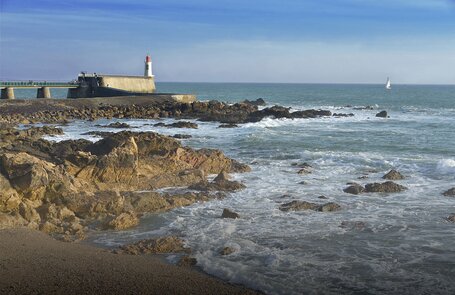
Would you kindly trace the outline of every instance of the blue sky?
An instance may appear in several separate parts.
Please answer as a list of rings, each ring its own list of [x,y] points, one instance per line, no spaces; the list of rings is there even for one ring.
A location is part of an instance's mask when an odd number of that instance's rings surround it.
[[[142,74],[144,55],[150,51],[154,64],[154,73],[158,81],[219,82],[285,82],[308,83],[382,83],[388,75],[397,83],[455,84],[455,0],[283,0],[279,1],[265,0],[186,0],[0,0],[0,79],[16,79],[71,80],[81,71],[118,74]]]

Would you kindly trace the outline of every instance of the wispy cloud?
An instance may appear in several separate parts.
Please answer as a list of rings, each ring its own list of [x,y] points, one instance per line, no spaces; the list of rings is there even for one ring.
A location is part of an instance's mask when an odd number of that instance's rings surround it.
[[[403,82],[441,80],[449,80],[449,65],[454,67],[452,54],[455,37],[455,1],[443,0],[260,0],[222,0],[218,1],[200,0],[77,0],[20,0],[0,0],[0,61],[1,75],[28,78],[23,75],[42,75],[45,68],[47,77],[72,77],[80,70],[134,74],[141,71],[143,54],[150,51],[155,58],[155,66],[160,80],[223,81],[279,81],[314,82],[373,81],[386,74],[398,73]],[[30,56],[32,61],[26,65],[19,62],[25,56]]]

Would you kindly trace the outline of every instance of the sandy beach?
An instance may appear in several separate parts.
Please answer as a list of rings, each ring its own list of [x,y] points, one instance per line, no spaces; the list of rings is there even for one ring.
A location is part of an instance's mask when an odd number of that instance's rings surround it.
[[[27,229],[0,230],[0,294],[257,294],[243,287],[231,285],[220,280],[188,268],[169,265],[152,256],[135,256],[123,254],[114,254],[105,250],[81,244],[56,241],[44,233]]]

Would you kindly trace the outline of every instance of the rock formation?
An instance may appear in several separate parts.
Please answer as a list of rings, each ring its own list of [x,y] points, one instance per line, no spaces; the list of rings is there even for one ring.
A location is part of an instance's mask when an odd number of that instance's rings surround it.
[[[455,187],[452,188],[442,193],[444,196],[455,196]]]
[[[401,180],[405,178],[402,174],[397,171],[393,169],[386,174],[382,177],[383,179],[392,180]]]
[[[84,140],[73,140],[58,142],[50,142],[40,138],[46,134],[61,134],[61,129],[46,127],[18,130],[10,126],[5,126],[0,131],[0,228],[23,226],[39,229],[64,240],[73,240],[83,238],[88,225],[118,230],[135,227],[139,223],[138,214],[164,211],[181,206],[186,206],[198,201],[205,201],[219,197],[218,191],[242,189],[244,185],[227,179],[227,172],[245,172],[251,170],[248,166],[226,157],[221,151],[205,149],[196,150],[182,146],[177,140],[151,132],[142,132],[136,133],[125,131],[105,135],[103,139],[95,143]],[[199,183],[207,183],[209,188],[202,193],[186,193],[174,195],[152,192],[156,189],[173,186],[191,186]],[[219,174],[215,181],[208,183],[206,178],[210,174]]]
[[[221,217],[224,218],[228,218],[235,219],[240,218],[240,215],[237,213],[225,208],[222,213]]]
[[[358,184],[353,184],[342,190],[347,193],[356,195],[361,193],[365,192],[365,188],[362,186]]]
[[[388,116],[388,115],[387,111],[383,110],[376,114],[376,117],[385,118],[389,117]]]
[[[226,172],[222,170],[218,175],[213,181],[213,182],[202,181],[191,186],[188,188],[190,189],[202,191],[236,191],[245,188],[245,187],[246,186],[239,182],[235,181],[231,181],[229,180]]]
[[[182,257],[177,264],[178,266],[185,267],[191,267],[196,265],[197,263],[197,259],[193,257],[191,257],[187,255],[186,255]]]
[[[252,102],[248,101],[239,103],[231,104],[215,101],[186,103],[169,100],[164,101],[126,97],[121,99],[123,104],[114,103],[109,99],[73,100],[50,101],[42,102],[37,100],[30,103],[12,102],[16,105],[3,109],[0,104],[0,122],[27,123],[63,123],[76,119],[92,121],[101,118],[131,118],[152,119],[173,117],[179,119],[199,119],[203,121],[217,121],[223,123],[237,123],[257,122],[266,117],[285,118],[313,118],[325,116],[332,116],[332,112],[325,110],[308,110],[291,112],[289,108],[274,106],[259,110],[257,105],[263,105],[263,99]],[[165,127],[197,128],[196,124],[187,122],[177,123]]]
[[[295,211],[310,210],[322,212],[326,212],[339,211],[341,208],[341,206],[335,203],[318,204],[305,201],[299,201],[295,200],[284,204],[279,207],[279,210],[286,212],[291,211]]]
[[[366,184],[365,189],[366,192],[372,192],[391,193],[395,193],[400,192],[407,189],[407,188],[401,185],[395,183],[391,181],[386,181],[388,182],[380,183],[372,183]]]
[[[365,192],[374,193],[372,192],[389,193],[395,193],[400,192],[407,189],[406,187],[398,184],[391,181],[387,181],[383,183],[370,183],[365,185],[365,187],[362,186],[358,184],[353,183],[348,187],[343,190],[344,192],[357,195],[358,194]]]
[[[161,123],[154,124],[155,127],[159,127],[176,128],[184,128],[197,129],[198,127],[199,126],[195,123],[190,122],[186,121],[180,121],[173,123],[169,124]]]
[[[234,248],[230,247],[224,247],[220,252],[221,255],[226,256],[224,255],[229,255],[235,252],[236,250]]]
[[[184,246],[183,240],[175,236],[167,236],[158,238],[142,240],[135,243],[121,246],[118,250],[115,250],[115,253],[123,253],[132,255],[147,254],[172,253],[177,253],[182,252],[186,253],[190,252],[190,249]]]

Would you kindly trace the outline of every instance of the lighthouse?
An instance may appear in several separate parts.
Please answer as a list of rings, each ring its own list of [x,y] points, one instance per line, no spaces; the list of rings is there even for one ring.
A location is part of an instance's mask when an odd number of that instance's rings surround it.
[[[153,77],[152,70],[152,63],[150,55],[146,55],[145,64],[144,76],[147,77]]]

